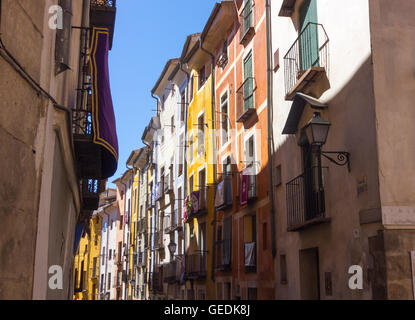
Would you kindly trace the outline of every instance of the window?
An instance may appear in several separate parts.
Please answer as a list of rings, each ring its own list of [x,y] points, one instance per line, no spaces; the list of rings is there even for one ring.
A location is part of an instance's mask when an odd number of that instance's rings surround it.
[[[109,273],[108,276],[108,284],[107,288],[108,290],[111,289],[111,273]]]
[[[246,167],[249,167],[254,166],[256,160],[255,149],[255,136],[253,135],[246,141],[245,142],[245,163]]]
[[[101,287],[100,291],[103,292],[105,287],[104,286],[104,274],[102,274],[101,277]]]
[[[199,71],[198,74],[198,90],[200,90],[204,84],[206,80],[206,69],[204,65]]]
[[[193,99],[194,91],[194,76],[193,74],[190,80],[189,87],[189,101],[190,103]]]
[[[181,134],[179,140],[180,138],[179,145],[179,151],[178,176],[180,176],[183,174],[184,160],[183,154],[184,152],[184,146],[183,144],[184,136],[185,135]]]
[[[163,111],[165,107],[165,94],[162,95],[161,106],[161,111]]]
[[[230,175],[232,172],[232,167],[231,160],[230,156],[228,156],[223,163],[223,167],[222,171],[223,169],[223,174],[226,175]]]
[[[181,112],[180,113],[180,120],[182,124],[185,120],[185,110],[186,104],[185,97],[185,93],[184,89],[181,93],[181,97],[180,108]]]
[[[182,201],[181,199],[183,198],[182,191],[182,187],[179,187],[178,190],[178,210],[177,215],[178,213],[177,222],[178,220],[178,225],[181,225],[182,217],[182,210],[183,206]]]
[[[222,145],[224,145],[228,140],[228,96],[227,91],[221,98],[221,119],[222,133],[221,131],[222,137]]]
[[[94,238],[94,245],[97,246],[98,244],[98,235],[96,234]]]
[[[244,15],[244,33],[246,33],[247,32],[249,28],[253,27],[253,17],[252,13],[253,9],[253,0],[244,0],[244,3],[245,7],[243,15]]]
[[[191,135],[189,139],[189,163],[193,163],[193,157],[194,149],[193,151],[194,146],[193,141],[193,135]]]
[[[120,231],[123,227],[123,220],[124,216],[122,214],[120,217],[120,227],[119,225]]]
[[[246,272],[256,272],[256,265],[257,264],[256,257],[257,257],[256,250],[257,239],[256,226],[256,215],[248,215],[244,217],[244,247],[245,251],[244,258],[245,268]]]
[[[110,248],[109,252],[109,255],[108,260],[111,260],[112,254],[112,250]]]
[[[194,176],[192,175],[189,179],[189,192],[193,192],[194,190]]]
[[[174,116],[172,116],[171,119],[171,133],[173,134],[175,130],[173,129],[175,129],[174,120]]]
[[[254,108],[254,94],[253,92],[254,88],[253,69],[252,52],[250,52],[246,58],[244,60],[244,79],[243,90],[244,110],[245,112],[250,109]]]
[[[202,114],[198,119],[198,124],[197,143],[197,147],[198,155],[204,155],[205,151],[205,144],[204,146],[205,138],[205,132],[204,127],[205,129],[205,123],[204,114]]]

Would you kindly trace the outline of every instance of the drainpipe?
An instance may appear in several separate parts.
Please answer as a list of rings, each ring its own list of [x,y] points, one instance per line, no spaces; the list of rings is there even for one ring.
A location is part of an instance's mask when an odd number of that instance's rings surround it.
[[[211,57],[211,104],[212,124],[212,128],[216,127],[215,126],[216,115],[215,108],[215,58],[214,54],[203,48],[203,41],[204,40],[200,39],[200,49],[206,53]],[[216,208],[213,206],[214,217],[212,222],[213,226],[213,230],[212,253],[212,264],[211,269],[212,271],[211,278],[213,282],[215,279],[215,274],[216,252],[216,221],[217,217]],[[216,135],[212,133],[213,163],[213,185],[216,186],[217,182],[217,169],[215,164],[217,160],[216,153],[216,138],[215,140]]]
[[[272,255],[274,259],[276,255],[276,237],[275,214],[274,193],[273,164],[274,142],[272,130],[273,130],[273,101],[272,92],[273,88],[272,67],[272,57],[271,28],[271,7],[270,0],[266,0],[266,37],[267,59],[267,90],[268,132],[268,151],[270,183],[270,203],[271,209],[270,211],[271,229]]]
[[[188,94],[186,95],[185,104],[185,133],[184,154],[184,165],[183,163],[184,171],[184,181],[183,198],[187,197],[187,145],[186,140],[187,142],[188,123],[187,118],[188,120],[188,106],[189,108]],[[180,61],[179,64],[180,70],[186,74],[187,80],[186,86],[188,89],[188,87],[190,80],[190,73],[186,71],[183,67],[182,61]],[[185,234],[184,238],[184,247],[183,249],[185,254],[186,244],[186,232],[183,233]],[[186,231],[185,226],[183,226],[184,230]],[[180,194],[179,197],[182,197]]]

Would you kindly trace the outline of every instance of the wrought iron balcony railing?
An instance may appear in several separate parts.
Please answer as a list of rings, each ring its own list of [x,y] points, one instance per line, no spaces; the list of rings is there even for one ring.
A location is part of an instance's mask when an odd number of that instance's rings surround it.
[[[254,15],[253,0],[245,0],[244,2],[244,6],[241,12],[240,17],[240,43],[244,45],[246,45],[249,41],[255,32],[254,25]]]
[[[313,175],[312,171],[306,171],[306,172],[295,178],[286,184],[287,219],[288,231],[297,231],[309,225],[329,221],[325,216],[325,204],[324,189],[320,190],[314,190]]]
[[[171,284],[176,282],[180,280],[178,272],[180,271],[180,263],[176,260],[174,260],[166,264],[164,264],[163,271],[163,280],[165,283],[169,283]]]
[[[185,259],[185,277],[188,279],[192,279],[205,278],[207,273],[207,251],[198,251],[198,252],[191,254],[186,254]]]
[[[174,211],[164,218],[165,219],[164,221],[165,231],[166,233],[170,233],[175,231],[177,230],[181,230],[182,226],[182,218],[181,211],[180,211],[177,209],[174,210]]]
[[[256,89],[256,82],[254,77],[247,77],[241,85],[236,91],[237,95],[237,122],[245,122],[252,114],[256,113],[254,102],[254,93]]]
[[[153,249],[157,250],[158,249],[162,249],[163,247],[163,236],[162,232],[158,232],[158,231],[153,233]]]
[[[105,181],[101,180],[93,179],[81,179],[82,201],[82,206],[83,210],[87,210],[92,211],[98,209],[99,203],[99,194],[105,190]]]
[[[329,39],[323,25],[317,23],[309,22],[290,48],[284,58],[285,72],[285,80],[286,100],[292,100],[297,92],[301,92],[314,81],[318,74],[324,72],[328,75],[329,67]]]
[[[93,132],[92,131],[92,121],[91,112],[86,110],[73,110],[72,114],[73,134],[77,135],[90,136],[92,137]]]

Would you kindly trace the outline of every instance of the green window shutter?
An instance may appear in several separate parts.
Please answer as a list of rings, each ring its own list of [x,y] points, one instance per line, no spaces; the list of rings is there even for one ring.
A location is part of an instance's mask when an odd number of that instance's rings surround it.
[[[244,111],[246,111],[249,109],[254,107],[253,102],[253,85],[254,81],[253,80],[253,76],[252,53],[250,53],[244,60],[244,80],[245,80],[243,92],[244,100]]]
[[[249,28],[253,26],[253,11],[252,0],[245,0],[245,7],[243,15],[244,17],[244,33],[245,35]]]
[[[319,66],[319,55],[318,32],[318,25],[315,25],[318,23],[317,8],[317,0],[305,0],[301,6],[299,14],[300,18],[300,29],[301,33],[300,42],[301,64],[301,69],[306,70],[312,66]]]

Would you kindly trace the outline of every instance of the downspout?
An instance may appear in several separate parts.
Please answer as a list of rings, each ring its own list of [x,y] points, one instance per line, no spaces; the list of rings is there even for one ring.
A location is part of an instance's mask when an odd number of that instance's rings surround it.
[[[270,180],[269,178],[270,185],[269,188],[270,196],[269,194],[270,202],[271,238],[272,246],[272,255],[275,259],[277,249],[276,248],[276,237],[275,214],[274,193],[273,164],[274,142],[272,130],[273,130],[273,101],[272,92],[273,88],[272,69],[272,54],[271,31],[271,7],[270,0],[266,0],[266,37],[267,59],[267,104],[268,118],[267,116],[268,124],[268,160]]]
[[[215,102],[215,58],[214,54],[203,48],[203,41],[204,40],[200,39],[200,49],[206,53],[211,57],[211,104],[212,126],[212,130],[215,126],[216,121]],[[217,219],[215,206],[213,206],[214,217],[212,222],[213,226],[212,254],[211,277],[212,281],[216,280],[215,279],[215,275],[216,253],[216,219]],[[216,138],[215,140],[216,135],[212,133],[212,145],[213,151],[212,155],[213,159],[213,185],[216,186],[217,182],[217,169],[215,164],[217,160],[216,153]]]
[[[187,145],[187,141],[188,123],[187,118],[188,120],[188,111],[189,103],[188,99],[189,95],[187,93],[185,101],[185,133],[184,137],[185,141],[184,146],[184,181],[183,197],[184,199],[187,195]],[[187,80],[186,87],[188,88],[189,87],[190,77],[190,73],[183,69],[183,65],[181,60],[179,63],[180,70],[186,74]],[[184,225],[183,227],[185,231],[184,234],[185,234],[184,239],[184,247],[183,249],[185,254],[186,246],[186,229]]]

